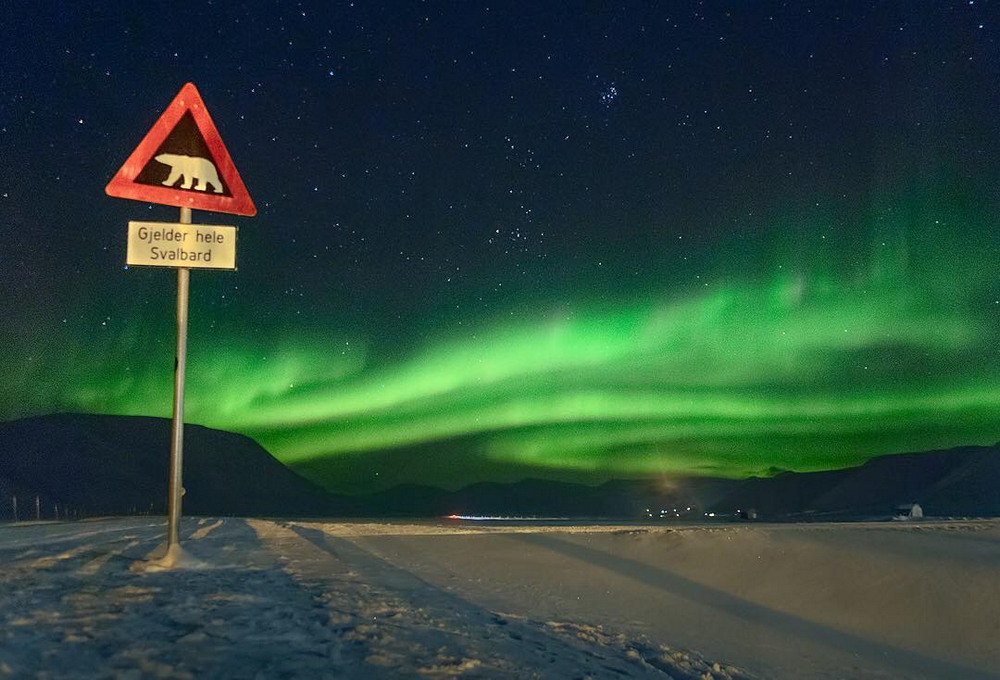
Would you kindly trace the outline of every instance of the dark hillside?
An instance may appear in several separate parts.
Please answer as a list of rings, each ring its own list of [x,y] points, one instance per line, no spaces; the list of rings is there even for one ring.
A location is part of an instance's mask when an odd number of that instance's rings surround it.
[[[8,487],[44,497],[47,518],[56,503],[87,515],[145,512],[162,513],[166,511],[171,421],[161,418],[59,414],[0,423],[0,476]],[[330,495],[282,465],[251,438],[195,425],[186,425],[184,445],[184,513],[198,515],[335,515],[351,511],[352,503]],[[0,501],[0,518],[10,519],[9,498]],[[33,517],[33,498],[22,500],[22,508],[30,508]]]

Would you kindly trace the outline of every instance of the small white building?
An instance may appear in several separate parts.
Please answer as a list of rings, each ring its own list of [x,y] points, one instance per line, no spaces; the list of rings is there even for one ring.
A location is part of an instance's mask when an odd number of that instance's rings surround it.
[[[918,503],[908,503],[897,506],[894,519],[903,520],[922,519],[924,516],[922,508]]]

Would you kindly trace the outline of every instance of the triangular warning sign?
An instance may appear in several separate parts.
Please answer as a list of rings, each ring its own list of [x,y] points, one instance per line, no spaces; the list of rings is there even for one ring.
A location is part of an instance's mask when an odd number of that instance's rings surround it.
[[[187,82],[106,187],[106,193],[111,196],[188,208],[252,216],[256,214],[256,208],[195,86]]]

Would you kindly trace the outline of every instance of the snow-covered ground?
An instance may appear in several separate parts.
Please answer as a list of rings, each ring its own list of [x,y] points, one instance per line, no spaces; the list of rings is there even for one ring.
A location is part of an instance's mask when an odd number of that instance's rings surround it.
[[[819,525],[719,525],[706,527],[516,526],[207,519],[185,519],[182,534],[186,550],[208,566],[168,571],[145,570],[141,561],[164,537],[162,518],[0,526],[0,677],[77,678],[342,678],[441,677],[498,678],[1000,678],[1000,521]]]

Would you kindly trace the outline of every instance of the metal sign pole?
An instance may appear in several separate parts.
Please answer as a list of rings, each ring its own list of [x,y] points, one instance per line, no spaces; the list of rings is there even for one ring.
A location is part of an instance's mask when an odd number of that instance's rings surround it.
[[[190,275],[190,268],[235,270],[236,227],[220,225],[192,225],[192,209],[197,209],[251,216],[256,215],[256,208],[195,86],[187,82],[104,189],[108,195],[151,203],[180,206],[180,223],[158,223],[129,221],[126,264],[177,268],[177,293],[176,308],[177,330],[169,476],[167,540],[153,551],[140,569],[197,568],[204,563],[185,553],[180,544],[180,524],[184,491],[183,474],[184,386],[185,378]],[[163,180],[164,167],[170,167],[170,175]]]
[[[190,270],[186,268],[178,268],[177,307],[176,305],[177,330],[172,427],[171,432],[167,553],[168,557],[179,548],[179,530],[182,507],[183,486],[182,481],[183,445],[184,390],[188,317],[189,280]],[[191,224],[192,214],[191,208],[180,207],[180,224]]]

